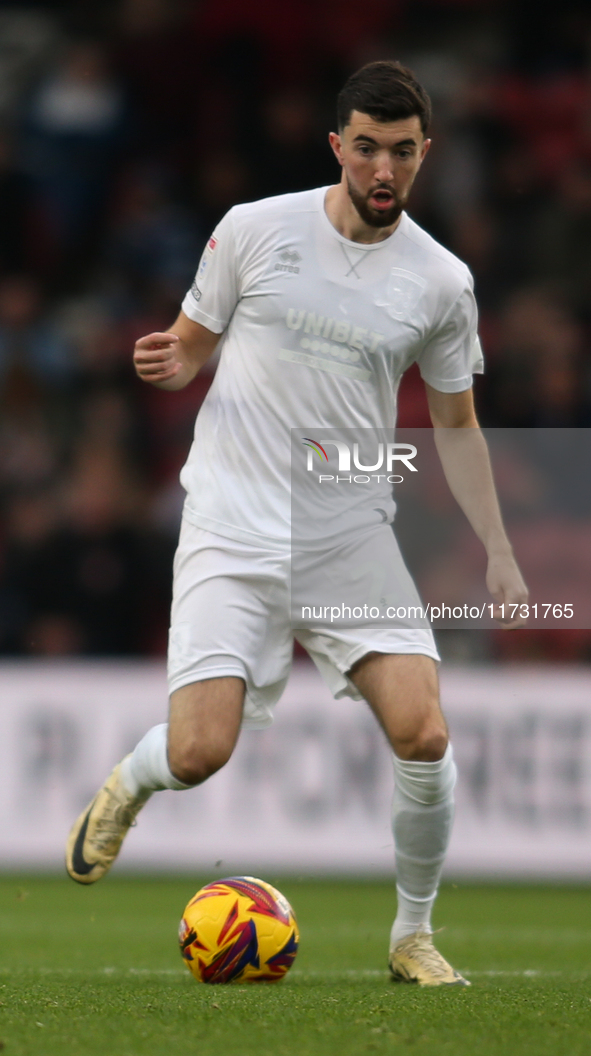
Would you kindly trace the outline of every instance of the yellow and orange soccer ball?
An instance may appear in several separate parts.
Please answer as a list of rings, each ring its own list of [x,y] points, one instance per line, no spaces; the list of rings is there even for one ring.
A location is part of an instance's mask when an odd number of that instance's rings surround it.
[[[223,879],[206,885],[188,903],[179,926],[179,945],[186,964],[197,980],[206,983],[220,983],[281,980],[295,959],[299,943],[298,926],[291,906],[281,893],[265,881],[246,876]]]

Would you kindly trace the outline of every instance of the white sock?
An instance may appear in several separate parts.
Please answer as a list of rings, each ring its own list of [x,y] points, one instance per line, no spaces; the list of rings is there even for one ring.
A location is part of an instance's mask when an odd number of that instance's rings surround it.
[[[457,772],[449,743],[443,758],[435,762],[403,761],[394,754],[395,788],[393,807],[393,828],[396,852],[398,910],[391,934],[391,945],[418,930],[431,931],[430,919],[452,827],[453,815],[453,793]]]
[[[166,789],[183,790],[192,787],[181,782],[170,771],[167,754],[167,723],[153,726],[140,741],[131,755],[126,757],[121,764],[121,779],[130,794],[136,798],[147,799],[154,791]]]

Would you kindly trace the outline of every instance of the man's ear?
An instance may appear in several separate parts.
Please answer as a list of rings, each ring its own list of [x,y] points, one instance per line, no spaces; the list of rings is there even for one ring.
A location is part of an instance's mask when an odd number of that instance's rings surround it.
[[[425,139],[421,152],[420,161],[421,165],[423,161],[431,146],[431,139]]]
[[[329,132],[329,143],[341,167],[344,163],[343,160],[341,136],[333,132]]]

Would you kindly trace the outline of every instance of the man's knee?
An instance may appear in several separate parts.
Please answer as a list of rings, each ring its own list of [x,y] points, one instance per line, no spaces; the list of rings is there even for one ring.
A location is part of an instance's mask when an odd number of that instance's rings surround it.
[[[169,739],[168,750],[168,761],[171,772],[177,779],[185,784],[192,786],[201,784],[223,767],[231,757],[234,746],[234,741],[228,741],[223,738],[210,740],[207,744],[200,743],[196,740],[188,739],[175,743],[174,739]]]
[[[439,723],[422,725],[416,732],[395,745],[395,751],[399,758],[408,761],[435,762],[443,759],[448,743],[448,735],[446,727]]]
[[[205,781],[225,765],[231,757],[240,731],[244,694],[244,681],[239,678],[229,676],[193,683],[176,691],[171,696],[168,732],[168,762],[170,770],[177,779],[187,785],[198,785]]]

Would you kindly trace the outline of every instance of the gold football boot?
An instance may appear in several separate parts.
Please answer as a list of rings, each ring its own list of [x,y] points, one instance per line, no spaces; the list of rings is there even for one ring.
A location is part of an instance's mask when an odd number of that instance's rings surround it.
[[[94,883],[106,874],[116,858],[129,827],[134,824],[137,815],[149,797],[139,798],[131,796],[124,787],[120,777],[121,762],[114,769],[93,800],[76,821],[69,834],[66,851],[66,869],[71,878],[82,884]]]
[[[392,976],[398,982],[417,983],[421,986],[432,986],[447,985],[470,986],[469,981],[463,978],[443,957],[433,945],[431,933],[418,931],[401,940],[390,948],[389,965]]]

